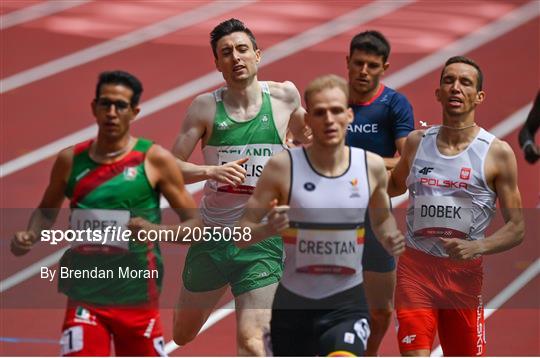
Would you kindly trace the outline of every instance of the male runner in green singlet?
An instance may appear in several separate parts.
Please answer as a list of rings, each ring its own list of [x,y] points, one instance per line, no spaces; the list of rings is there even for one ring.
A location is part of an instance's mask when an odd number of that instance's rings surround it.
[[[70,198],[71,216],[71,229],[83,229],[84,223],[92,223],[92,227],[103,230],[113,222],[115,227],[133,226],[129,218],[137,216],[157,224],[160,220],[159,200],[161,192],[183,220],[182,225],[192,227],[200,223],[195,212],[196,204],[185,189],[182,176],[175,159],[168,151],[146,139],[132,137],[129,132],[131,122],[140,111],[138,104],[143,87],[138,79],[126,72],[114,71],[101,73],[96,89],[96,95],[92,103],[92,110],[98,126],[97,140],[90,140],[62,150],[58,155],[50,176],[50,181],[37,210],[33,213],[26,231],[17,232],[10,247],[15,255],[24,255],[53,224],[65,198]],[[158,302],[163,274],[162,258],[157,242],[109,241],[103,243],[74,245],[63,256],[59,265],[59,289],[69,297],[61,342],[61,354],[67,356],[110,356],[112,336],[117,356],[165,356]],[[88,273],[93,269],[105,273],[112,272],[101,278],[70,278],[60,276],[61,271]],[[144,227],[145,223],[138,218],[136,228]]]
[[[291,82],[260,82],[257,78],[257,66],[262,56],[252,32],[239,20],[231,19],[218,25],[211,33],[211,43],[217,69],[222,73],[227,86],[210,93],[202,94],[194,100],[189,109],[173,151],[179,159],[186,182],[207,180],[201,205],[201,212],[205,226],[220,227],[234,227],[243,213],[246,203],[267,160],[274,154],[282,150],[287,128],[301,141],[309,140],[305,135],[304,114],[299,93]],[[264,355],[263,332],[269,325],[271,303],[278,282],[282,274],[283,249],[281,239],[276,237],[241,251],[230,241],[199,243],[190,247],[183,273],[183,285],[178,306],[175,313],[174,340],[182,346],[194,339],[229,285],[235,298],[237,313],[237,338],[239,355]],[[186,162],[200,140],[206,165],[198,165]]]

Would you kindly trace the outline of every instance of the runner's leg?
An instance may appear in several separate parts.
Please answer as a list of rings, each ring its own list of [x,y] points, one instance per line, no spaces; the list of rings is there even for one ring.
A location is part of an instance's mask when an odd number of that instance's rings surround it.
[[[226,291],[227,286],[215,290],[202,292],[194,292],[187,290],[183,285],[177,305],[175,309],[173,321],[173,337],[175,342],[179,345],[185,345],[195,338],[213,310]]]
[[[238,356],[265,356],[263,335],[265,331],[269,331],[269,324],[271,316],[271,310],[273,298],[278,284],[274,283],[242,294],[235,298],[237,318],[237,332]]]

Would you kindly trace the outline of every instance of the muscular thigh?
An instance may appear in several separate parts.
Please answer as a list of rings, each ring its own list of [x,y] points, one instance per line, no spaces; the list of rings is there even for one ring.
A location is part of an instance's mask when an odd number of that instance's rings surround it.
[[[262,334],[263,329],[268,329],[271,316],[271,311],[274,295],[278,284],[274,283],[242,294],[236,297],[235,300],[237,315],[237,328],[240,336],[247,336],[253,334]]]
[[[177,306],[174,312],[174,330],[177,332],[182,332],[189,336],[195,337],[204,324],[211,313],[219,301],[223,296],[227,289],[227,286],[215,290],[203,292],[192,292],[183,286],[179,297]]]
[[[384,272],[385,273],[376,272],[372,272],[364,271],[364,284],[365,292],[368,303],[369,309],[387,309],[391,310],[393,307],[394,290],[396,285],[396,271]]]

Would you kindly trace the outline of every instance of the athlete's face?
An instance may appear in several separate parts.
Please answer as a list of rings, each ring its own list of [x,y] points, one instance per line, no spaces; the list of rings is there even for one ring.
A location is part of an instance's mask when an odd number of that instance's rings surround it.
[[[485,96],[484,92],[477,90],[478,73],[473,66],[463,63],[455,63],[449,65],[444,68],[441,78],[440,86],[436,91],[437,100],[441,102],[444,112],[451,116],[459,116],[474,111],[475,107],[483,101]]]
[[[350,90],[360,95],[364,95],[376,90],[379,84],[381,76],[382,76],[389,66],[388,62],[385,63],[382,56],[365,52],[360,50],[354,50],[350,56],[347,56],[348,77],[350,86]]]
[[[311,127],[313,134],[313,142],[326,147],[336,146],[344,143],[347,127],[353,120],[353,113],[348,104],[348,99],[345,93],[337,87],[323,89],[323,90],[314,93],[308,98],[307,105],[307,113],[306,118],[307,124]]]
[[[103,84],[100,89],[99,97],[94,100],[91,105],[93,113],[99,128],[99,134],[112,139],[119,139],[126,135],[129,131],[130,121],[134,119],[139,112],[140,108],[131,106],[131,100],[133,93],[131,89],[122,85],[112,84]]]
[[[260,61],[261,54],[259,49],[255,50],[249,36],[243,32],[235,32],[218,40],[216,47],[217,55],[215,62],[217,70],[221,72],[224,78],[227,83],[244,82],[248,82],[254,78],[257,73],[257,66]]]

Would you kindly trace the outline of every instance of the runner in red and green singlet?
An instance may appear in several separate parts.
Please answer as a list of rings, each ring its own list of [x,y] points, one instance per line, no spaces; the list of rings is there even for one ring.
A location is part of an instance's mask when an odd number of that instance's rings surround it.
[[[71,200],[70,229],[80,231],[88,227],[102,233],[111,228],[128,228],[134,231],[150,227],[148,222],[160,223],[159,202],[161,192],[183,220],[182,226],[199,226],[199,218],[193,209],[197,206],[184,187],[182,175],[173,156],[161,147],[145,139],[132,138],[129,133],[130,123],[140,111],[138,104],[143,87],[137,78],[126,72],[116,71],[101,73],[96,89],[96,96],[92,103],[92,110],[98,126],[97,140],[88,141],[63,150],[58,155],[50,176],[50,181],[37,210],[32,215],[27,230],[16,233],[11,246],[14,255],[22,255],[28,252],[44,232],[52,226],[66,196]],[[61,342],[61,354],[65,356],[109,356],[111,352],[111,336],[114,341],[115,353],[120,356],[154,356],[165,355],[160,318],[157,303],[163,275],[161,255],[156,242],[126,241],[87,242],[74,242],[62,258],[58,269],[60,290],[69,297]],[[84,278],[74,277],[79,272]],[[73,273],[69,279],[65,273]]]
[[[139,138],[132,150],[121,159],[113,163],[104,165],[96,162],[90,156],[89,151],[92,141],[85,142],[75,146],[72,169],[67,185],[65,194],[71,201],[70,205],[72,210],[82,209],[89,214],[95,209],[109,209],[108,217],[126,212],[128,217],[141,217],[151,222],[160,223],[159,199],[160,194],[149,182],[144,167],[146,154],[153,144],[149,140]],[[67,252],[61,260],[61,266],[79,270],[90,269],[97,266],[101,269],[113,269],[116,275],[111,279],[60,279],[60,289],[71,298],[80,301],[107,305],[114,304],[135,304],[156,301],[160,292],[163,273],[163,268],[160,250],[156,242],[141,243],[133,241],[124,243],[113,254],[103,254],[103,250],[110,251],[111,246],[95,245],[75,248]],[[132,270],[157,270],[157,277],[151,278],[138,277],[132,278],[119,277],[117,268],[128,268]]]

